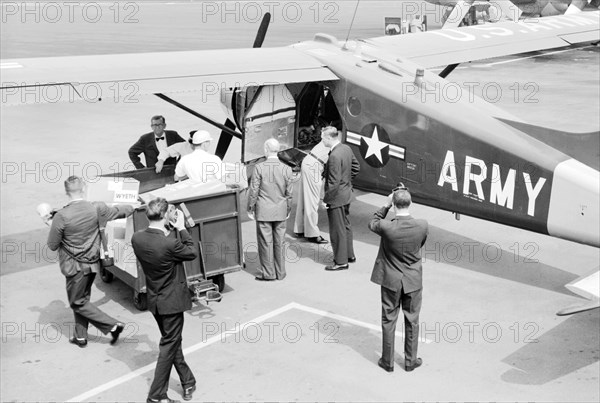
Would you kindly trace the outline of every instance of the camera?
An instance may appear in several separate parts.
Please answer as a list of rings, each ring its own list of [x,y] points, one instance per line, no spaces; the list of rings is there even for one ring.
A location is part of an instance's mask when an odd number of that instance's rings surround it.
[[[167,211],[165,214],[165,227],[170,231],[174,229],[175,229],[175,224],[177,220],[178,216],[178,212],[177,208],[173,205],[169,203]]]

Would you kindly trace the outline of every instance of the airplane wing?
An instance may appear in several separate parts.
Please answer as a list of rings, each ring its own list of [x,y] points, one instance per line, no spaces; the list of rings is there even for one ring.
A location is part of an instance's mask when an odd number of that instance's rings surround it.
[[[171,93],[191,91],[202,91],[211,94],[217,93],[222,88],[283,82],[287,83],[335,80],[339,79],[329,69],[312,57],[290,47],[275,48],[259,48],[153,53],[21,59],[4,60],[0,63],[2,100],[3,105],[46,102],[70,101],[82,99],[95,102],[100,95],[121,97],[159,93]]]
[[[376,58],[380,55],[394,55],[401,58],[410,60],[426,68],[442,66],[521,53],[561,47],[600,40],[600,11],[594,11],[568,15],[528,19],[517,22],[505,22],[452,29],[444,29],[412,34],[378,37],[363,41],[367,45],[362,47],[362,52]]]
[[[337,76],[328,69],[325,63],[298,48],[292,47],[235,49],[177,52],[2,60],[0,67],[2,80],[0,87],[3,105],[83,100],[96,101],[103,96],[124,98],[137,95],[197,91],[215,94],[222,88],[267,84],[338,80]],[[600,40],[600,12],[589,12],[576,15],[549,17],[515,23],[503,23],[376,38],[364,41],[363,52],[382,60],[400,57],[413,61],[426,68],[538,50],[554,48],[578,43]]]
[[[582,304],[578,304],[563,309],[556,314],[560,316],[563,316],[598,308],[600,307],[600,272],[597,267],[594,272],[587,276],[583,276],[566,285],[566,288],[574,293],[589,299],[589,302]]]

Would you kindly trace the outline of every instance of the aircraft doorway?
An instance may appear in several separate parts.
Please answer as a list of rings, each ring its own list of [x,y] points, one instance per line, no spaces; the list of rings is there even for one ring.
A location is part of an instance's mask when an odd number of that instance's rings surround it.
[[[233,105],[229,113],[244,133],[242,144],[242,162],[250,162],[263,157],[263,146],[265,141],[270,138],[276,138],[279,142],[282,151],[296,148],[302,150],[309,150],[321,141],[321,129],[329,124],[342,130],[342,121],[331,90],[329,86],[316,82],[267,85],[257,87],[247,87],[242,90],[229,91],[227,103]],[[291,159],[301,158],[304,153],[292,150],[289,154]],[[231,102],[233,96],[235,101]]]
[[[300,92],[298,98],[297,115],[298,126],[296,147],[300,149],[310,149],[321,141],[321,129],[330,125],[342,130],[342,123],[341,118],[333,97],[331,89],[322,83],[306,83]]]

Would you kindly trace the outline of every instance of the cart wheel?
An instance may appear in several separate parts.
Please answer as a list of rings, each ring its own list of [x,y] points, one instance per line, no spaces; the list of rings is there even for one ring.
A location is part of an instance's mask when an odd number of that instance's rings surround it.
[[[135,290],[134,289],[134,294],[133,299],[134,305],[138,310],[143,311],[147,310],[147,293],[141,293]]]
[[[213,283],[214,283],[217,285],[218,289],[219,292],[223,292],[225,285],[225,279],[224,274],[219,274],[221,275],[214,276],[212,279]]]
[[[112,282],[114,278],[114,275],[110,272],[104,268],[102,268],[100,274],[100,276],[103,282],[108,283]]]

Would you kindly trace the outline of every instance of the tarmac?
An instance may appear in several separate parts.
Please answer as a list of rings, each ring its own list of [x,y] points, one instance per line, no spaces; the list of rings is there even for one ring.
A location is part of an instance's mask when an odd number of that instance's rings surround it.
[[[286,280],[270,283],[256,283],[257,259],[254,222],[242,219],[245,270],[227,275],[224,297],[220,303],[198,304],[185,315],[184,344],[186,359],[199,381],[193,401],[600,401],[600,311],[596,310],[567,317],[556,317],[557,310],[582,301],[563,286],[599,266],[599,249],[464,216],[459,221],[449,212],[413,204],[411,214],[429,220],[430,234],[424,250],[424,296],[419,354],[425,364],[410,374],[403,370],[402,330],[399,322],[394,373],[386,373],[377,366],[381,345],[379,287],[368,281],[380,241],[366,226],[385,198],[359,191],[351,209],[357,261],[343,272],[325,272],[324,266],[332,261],[331,246],[310,244],[293,236],[291,215],[286,238]],[[65,285],[54,256],[45,247],[46,230],[34,209],[42,201],[58,207],[66,202],[61,183],[72,171],[87,177],[127,169],[127,148],[147,129],[153,114],[165,114],[168,127],[184,135],[192,129],[216,130],[154,97],[139,96],[134,103],[106,96],[102,102],[81,102],[2,107],[1,131],[2,184],[1,201],[2,266],[0,273],[0,313],[2,325],[0,401],[86,401],[123,402],[144,401],[152,378],[160,336],[152,315],[134,308],[131,289],[117,280],[109,284],[97,280],[92,292],[92,302],[127,325],[119,343],[113,346],[92,327],[89,346],[82,350],[68,343],[74,318],[66,300]],[[598,46],[539,56],[534,54],[462,65],[449,77],[466,88],[476,82],[475,93],[492,101],[529,123],[572,132],[599,131],[600,74]],[[191,48],[249,46],[257,24],[227,24],[210,20],[197,31],[192,16],[199,4],[141,4],[138,25],[73,23],[2,24],[2,58],[15,57],[158,50]],[[315,24],[307,17],[294,25],[276,20],[264,46],[275,46],[310,38],[317,29],[344,37],[355,3],[340,2],[339,24]],[[381,15],[398,14],[378,2],[356,19],[357,36],[382,35]],[[189,93],[176,94],[174,98],[219,120],[225,120],[216,95]],[[169,396],[181,400],[181,386],[173,370]],[[225,160],[239,159],[240,141],[234,140]],[[320,225],[324,238],[328,238],[327,215],[321,210]],[[494,93],[476,93],[484,87],[501,90]],[[154,35],[147,34],[152,25],[159,26]],[[6,43],[7,30],[14,40]]]

